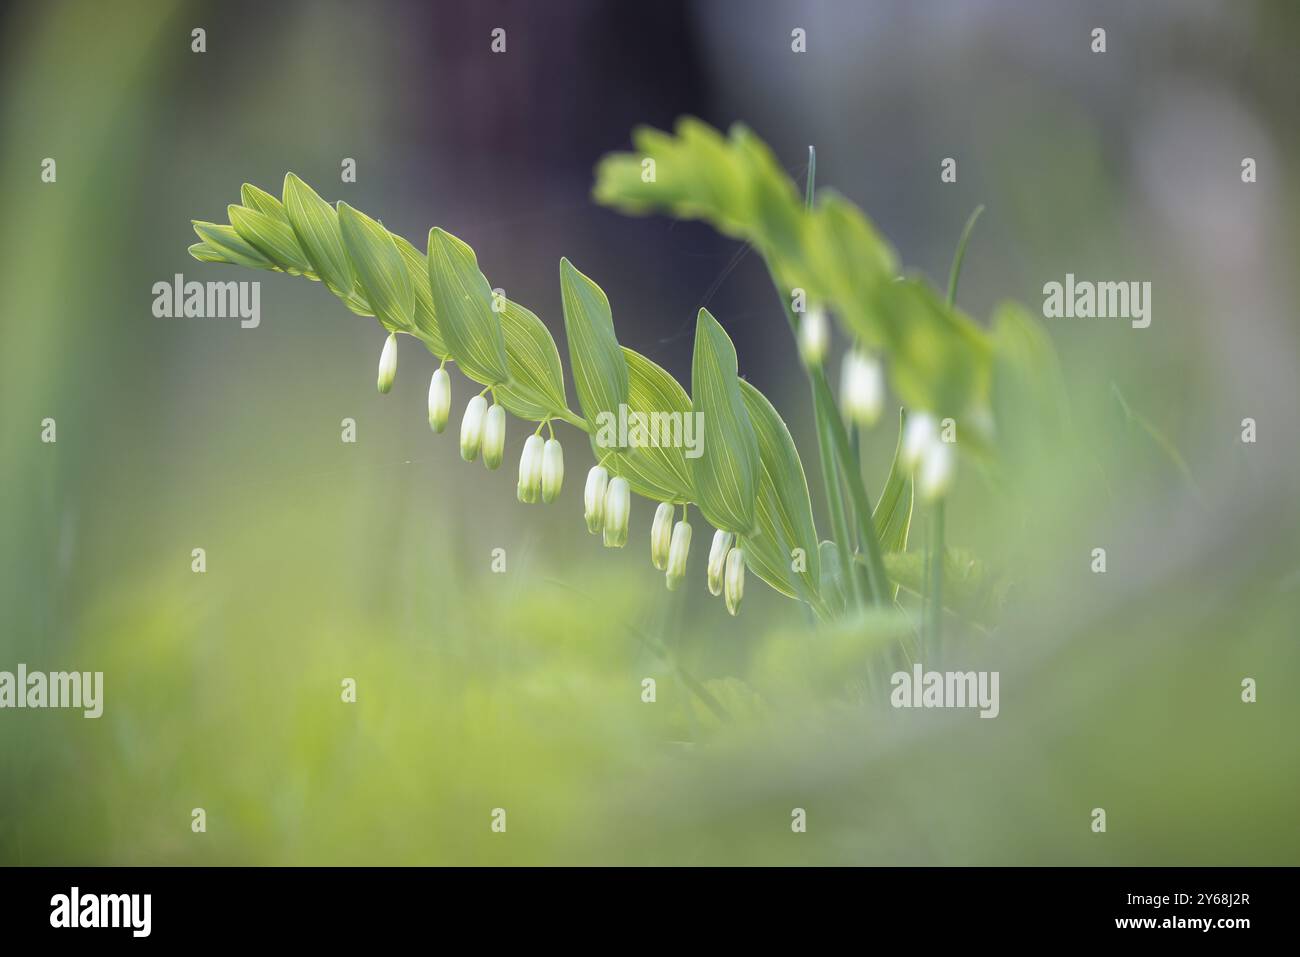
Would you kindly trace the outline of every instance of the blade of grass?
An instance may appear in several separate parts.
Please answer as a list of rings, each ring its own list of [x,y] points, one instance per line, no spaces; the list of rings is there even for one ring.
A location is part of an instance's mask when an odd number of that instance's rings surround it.
[[[976,223],[985,207],[979,204],[974,210],[968,219],[961,234],[950,271],[947,300],[950,307],[955,305],[957,286],[965,255],[967,245]]]

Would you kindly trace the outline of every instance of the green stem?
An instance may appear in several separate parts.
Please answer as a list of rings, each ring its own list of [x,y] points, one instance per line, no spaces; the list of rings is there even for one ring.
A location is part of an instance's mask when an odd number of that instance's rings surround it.
[[[929,525],[928,562],[928,572],[923,620],[922,654],[937,655],[942,636],[942,619],[943,613],[942,598],[944,539],[944,502],[940,498],[932,507]]]
[[[867,575],[873,601],[877,604],[885,604],[889,593],[888,579],[872,516],[872,508],[859,471],[856,467],[846,467],[852,461],[851,448],[843,422],[835,408],[834,400],[822,369],[812,370],[815,399],[821,407],[834,444],[838,461],[846,466],[841,471],[848,486],[856,521],[859,540],[864,544]]]
[[[819,455],[834,534],[837,540],[842,574],[851,587],[858,605],[865,608],[867,597],[852,559],[853,543],[843,491],[839,478],[841,474],[849,489],[859,539],[866,551],[866,570],[871,600],[877,604],[883,603],[888,592],[888,581],[872,519],[870,500],[863,485],[857,459],[854,455],[822,367],[808,368],[816,419]],[[793,337],[798,342],[798,320],[778,280],[771,259],[766,259],[769,276],[780,299]],[[805,198],[810,208],[814,199],[816,155],[814,147],[810,146],[808,175]]]
[[[854,599],[858,607],[866,607],[866,597],[862,587],[861,579],[853,565],[852,556],[852,542],[835,460],[834,443],[818,402],[814,385],[813,396],[817,422],[819,458],[831,520],[833,535],[839,544],[838,551],[842,576],[847,586],[851,587]]]
[[[818,376],[825,377],[819,368],[807,370],[811,378],[819,457],[832,528],[840,558],[842,574],[846,583],[852,587],[854,596],[859,606],[865,606],[865,595],[862,590],[860,580],[853,567],[852,556],[852,539],[848,536],[849,527],[843,495],[837,476],[839,470],[836,461],[835,445],[829,420],[832,416],[839,424],[839,416],[832,406],[829,418],[820,400],[816,381]],[[783,292],[770,260],[765,260],[773,286],[781,302],[793,338],[798,342],[798,321],[789,300]]]
[[[923,607],[922,654],[928,649],[930,654],[937,655],[942,637],[943,611],[942,599],[944,556],[945,552],[944,503],[940,498],[932,507],[930,521],[924,603]],[[981,204],[971,213],[961,233],[951,266],[948,287],[947,303],[950,309],[954,308],[958,284],[967,246],[975,225],[984,208]]]
[[[576,414],[571,411],[566,409],[565,412],[555,417],[560,419],[580,430],[589,433],[592,431],[591,426],[586,421]]]
[[[816,174],[816,159],[815,146],[809,145],[809,156],[808,169],[806,179],[805,202],[807,208],[811,209],[814,202],[814,197]]]

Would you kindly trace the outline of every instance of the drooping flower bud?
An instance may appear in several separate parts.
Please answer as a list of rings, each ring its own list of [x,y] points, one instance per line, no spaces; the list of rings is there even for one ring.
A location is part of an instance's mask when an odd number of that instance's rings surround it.
[[[378,390],[382,395],[390,392],[395,379],[397,363],[397,350],[396,333],[390,333],[386,340],[381,354],[378,371]]]
[[[605,497],[604,508],[603,540],[606,547],[623,547],[627,540],[630,515],[630,488],[626,479],[620,476],[610,479]]]
[[[936,439],[928,448],[922,458],[916,480],[918,492],[923,501],[932,502],[944,496],[952,484],[955,471],[955,450],[951,444]]]
[[[673,529],[666,567],[666,582],[668,590],[675,590],[685,575],[692,533],[691,525],[685,519],[677,522]]]
[[[537,501],[542,478],[544,446],[540,435],[532,434],[525,441],[519,464],[519,474],[517,488],[517,496],[519,501],[530,504]]]
[[[604,506],[608,483],[608,472],[603,466],[597,465],[592,467],[588,474],[584,492],[584,506],[585,518],[589,532],[595,534],[601,531],[604,523]]]
[[[542,500],[548,504],[554,502],[560,493],[563,481],[564,473],[563,452],[560,442],[552,437],[545,442],[542,458],[541,487]]]
[[[487,407],[486,401],[482,395],[476,395],[468,402],[462,422],[460,437],[460,447],[462,458],[466,461],[474,461],[478,456],[482,444],[484,419]]]
[[[902,465],[909,470],[914,470],[919,464],[929,448],[938,441],[938,432],[936,420],[929,413],[917,412],[909,415],[906,421],[899,457]]]
[[[732,533],[717,529],[712,541],[708,562],[708,587],[711,594],[717,596],[722,594],[725,565],[727,555],[732,545],[734,537]]]
[[[798,342],[799,352],[804,364],[810,367],[821,366],[829,344],[829,327],[826,315],[821,309],[813,308],[802,315],[798,327]]]
[[[673,530],[673,518],[675,510],[672,504],[664,502],[659,504],[656,511],[651,530],[650,543],[652,563],[656,569],[662,570],[666,569]]]
[[[745,576],[745,565],[743,549],[734,546],[728,553],[726,561],[724,592],[725,601],[728,612],[733,616],[737,614],[743,596]]]
[[[451,401],[451,389],[449,376],[445,369],[441,367],[433,372],[430,384],[428,398],[428,416],[430,426],[435,433],[441,433],[445,430],[449,416]]]
[[[873,425],[881,413],[884,397],[884,372],[879,360],[855,348],[845,354],[842,365],[841,380],[841,407],[846,418],[864,427]]]
[[[503,462],[506,431],[506,415],[503,407],[494,402],[487,410],[483,427],[483,439],[482,448],[484,465],[490,470],[496,470]]]

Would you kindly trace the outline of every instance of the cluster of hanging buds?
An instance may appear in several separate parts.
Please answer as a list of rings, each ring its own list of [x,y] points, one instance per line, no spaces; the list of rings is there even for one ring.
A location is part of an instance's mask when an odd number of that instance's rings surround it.
[[[923,500],[934,501],[946,494],[952,482],[955,469],[955,454],[952,443],[942,440],[937,422],[931,414],[921,412],[910,415],[905,426],[899,458],[904,467],[914,471],[917,490]]]
[[[627,543],[632,493],[626,478],[613,476],[599,463],[589,471],[584,492],[584,514],[589,533],[601,533],[605,547],[620,548]],[[559,497],[564,475],[563,449],[554,435],[543,441],[540,428],[526,439],[520,456],[517,496],[522,503],[553,502]],[[460,429],[460,450],[463,460],[472,462],[481,457],[489,470],[499,469],[504,457],[506,410],[494,400],[489,405],[485,390],[468,401]],[[685,578],[693,528],[685,516],[675,522],[676,506],[665,501],[657,507],[650,538],[652,564],[665,573],[666,588],[674,591]],[[714,536],[708,563],[708,585],[711,595],[723,595],[729,613],[736,615],[743,595],[745,573],[744,550],[733,545],[735,535],[719,530]],[[428,422],[435,434],[444,432],[448,423],[451,406],[451,382],[444,365],[433,371],[428,392]],[[396,334],[388,334],[379,362],[378,389],[383,394],[390,392],[396,377]],[[825,315],[817,311],[810,314],[814,337],[825,335]],[[858,390],[870,389],[869,374],[858,374]],[[861,409],[872,407],[869,394],[858,397]],[[876,415],[881,400],[875,399]],[[824,355],[824,343],[817,361]]]
[[[482,454],[484,464],[490,471],[499,468],[503,461],[506,429],[506,416],[504,408],[494,401],[489,407],[483,395],[479,394],[473,397],[467,405],[462,421],[460,436],[460,452],[465,461],[472,462]]]
[[[729,613],[736,616],[743,596],[745,573],[744,553],[742,548],[733,546],[735,535],[719,529],[715,534],[711,545],[707,570],[708,591],[714,596],[723,595]]]
[[[592,534],[601,533],[605,547],[623,547],[627,540],[630,515],[631,491],[627,480],[618,476],[610,478],[606,469],[600,465],[596,465],[589,471],[584,492],[584,511],[587,527]]]
[[[665,572],[666,583],[668,590],[675,590],[685,576],[693,528],[685,518],[674,523],[675,505],[665,502],[658,506],[651,532],[651,560],[656,568]]]
[[[535,433],[526,439],[520,459],[517,489],[518,501],[528,504],[536,503],[539,499],[548,504],[554,502],[559,494],[562,486],[564,470],[562,446],[553,436],[544,442],[539,434]]]

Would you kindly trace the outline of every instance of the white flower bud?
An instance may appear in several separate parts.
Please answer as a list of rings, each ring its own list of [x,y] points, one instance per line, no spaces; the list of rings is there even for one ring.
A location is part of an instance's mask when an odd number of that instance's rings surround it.
[[[519,464],[519,474],[517,488],[518,501],[531,504],[537,501],[542,478],[544,445],[540,435],[532,434],[525,441]]]
[[[559,495],[562,487],[564,473],[563,452],[560,442],[554,438],[550,438],[545,443],[542,457],[541,490],[542,500],[548,504],[554,502]]]
[[[623,547],[627,541],[630,512],[630,486],[624,477],[613,477],[609,482],[605,497],[604,511],[603,539],[605,547]]]
[[[687,562],[692,534],[691,524],[683,520],[677,522],[673,529],[666,567],[666,582],[669,590],[674,590],[685,576]]]
[[[603,466],[597,465],[592,467],[588,474],[584,492],[584,509],[586,522],[590,533],[594,534],[602,530],[604,522],[604,505],[608,484],[608,472]]]
[[[884,398],[884,372],[879,360],[856,349],[852,349],[844,355],[841,376],[841,407],[847,419],[860,425],[869,427],[875,423],[882,410]]]
[[[711,594],[715,596],[721,595],[723,590],[723,579],[727,555],[732,546],[734,537],[732,533],[717,529],[712,542],[708,562],[708,587]]]
[[[498,469],[503,460],[506,431],[506,415],[503,407],[494,402],[487,410],[483,427],[482,453],[485,466],[490,470]]]
[[[478,456],[482,444],[483,432],[483,423],[487,407],[486,401],[482,395],[475,395],[467,405],[462,422],[460,437],[460,447],[462,458],[466,461],[474,461]]]
[[[955,471],[955,450],[951,444],[936,439],[928,448],[922,458],[916,480],[918,492],[923,501],[932,502],[945,495],[952,483]]]
[[[390,392],[395,379],[397,363],[397,350],[396,333],[390,333],[386,340],[381,354],[378,371],[378,390],[382,395]]]
[[[444,368],[439,368],[433,372],[430,384],[428,398],[428,416],[430,426],[435,433],[441,433],[445,430],[449,416],[451,401],[451,387],[449,375]]]
[[[673,530],[673,519],[675,510],[673,505],[667,502],[658,504],[651,530],[650,543],[652,563],[656,569],[662,570],[666,569]]]
[[[743,596],[745,575],[745,565],[743,549],[735,547],[728,552],[725,571],[724,592],[726,606],[729,613],[733,616],[737,614]]]
[[[829,343],[829,327],[826,315],[822,310],[814,308],[803,314],[798,326],[798,342],[799,352],[804,364],[810,367],[819,366],[823,362]]]
[[[908,415],[905,425],[900,453],[900,461],[906,470],[915,470],[931,445],[938,441],[938,432],[936,420],[929,413],[917,412]]]

